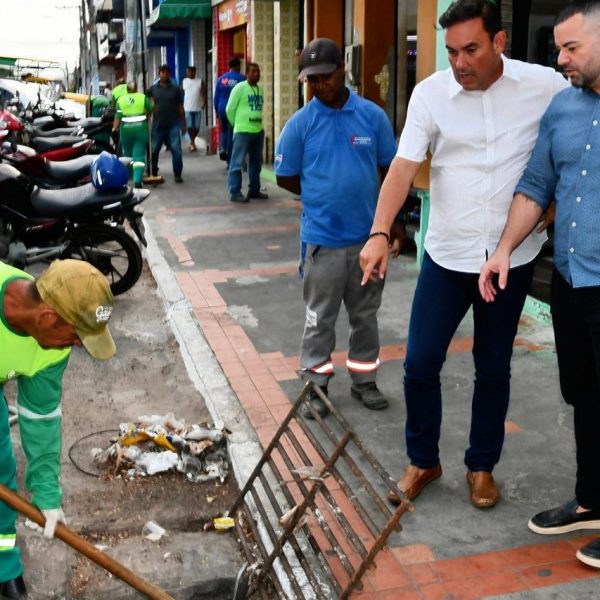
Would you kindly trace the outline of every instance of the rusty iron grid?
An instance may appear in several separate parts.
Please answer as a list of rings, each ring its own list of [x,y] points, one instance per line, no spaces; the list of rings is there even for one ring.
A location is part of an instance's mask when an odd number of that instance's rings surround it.
[[[346,420],[317,385],[307,382],[269,444],[229,512],[235,518],[237,532],[248,562],[259,565],[250,584],[250,592],[265,598],[264,582],[267,577],[281,598],[288,597],[285,587],[298,599],[309,597],[326,600],[333,598],[345,600],[355,591],[363,588],[361,580],[368,569],[376,568],[375,558],[393,531],[401,531],[400,520],[403,514],[414,509],[391,477],[363,443],[357,437]],[[299,414],[299,409],[312,390],[319,395],[331,412],[331,417],[324,419],[309,405],[314,418],[310,426]],[[380,492],[371,483],[359,464],[364,464],[386,490],[391,490],[404,500],[392,511]],[[356,531],[352,511],[364,525],[367,531]],[[258,515],[263,530],[262,537],[253,515]],[[288,585],[283,586],[277,574],[282,574]]]

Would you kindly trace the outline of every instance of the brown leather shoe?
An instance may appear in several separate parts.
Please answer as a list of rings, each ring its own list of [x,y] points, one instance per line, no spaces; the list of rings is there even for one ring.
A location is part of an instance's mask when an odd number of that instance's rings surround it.
[[[428,469],[422,469],[412,465],[408,465],[402,478],[397,483],[398,488],[403,492],[409,501],[419,495],[425,486],[436,479],[440,477],[442,473],[442,469],[440,464]],[[390,490],[387,495],[389,501],[395,504],[401,504],[401,498],[395,493]]]
[[[496,505],[500,498],[500,493],[491,473],[484,471],[467,471],[466,477],[470,491],[470,502],[477,508],[490,508]]]

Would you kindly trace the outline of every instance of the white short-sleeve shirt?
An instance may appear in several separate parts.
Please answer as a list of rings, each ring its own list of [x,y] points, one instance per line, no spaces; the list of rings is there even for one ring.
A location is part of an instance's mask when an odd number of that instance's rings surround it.
[[[537,137],[540,119],[554,95],[570,84],[564,77],[550,68],[514,60],[502,56],[504,74],[485,91],[465,91],[455,79],[450,69],[433,74],[415,87],[409,104],[406,123],[400,139],[397,156],[416,162],[424,161],[428,149],[432,155],[430,181],[431,208],[425,248],[433,260],[441,266],[456,271],[478,273],[487,256],[494,252],[505,225],[514,190],[525,168]],[[512,254],[511,265],[516,266],[530,262],[538,253],[547,235],[532,232]]]
[[[198,78],[185,78],[182,82],[182,88],[184,92],[184,110],[190,112],[197,112],[202,110],[202,102],[201,93],[202,79]]]

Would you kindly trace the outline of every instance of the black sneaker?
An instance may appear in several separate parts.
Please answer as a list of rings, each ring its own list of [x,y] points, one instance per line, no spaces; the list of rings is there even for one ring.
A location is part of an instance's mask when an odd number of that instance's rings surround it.
[[[600,568],[600,538],[591,542],[584,547],[580,549],[576,552],[576,557],[582,562],[588,565],[596,568]]]
[[[252,199],[267,200],[269,197],[267,193],[265,193],[258,191],[260,192],[248,192],[247,196],[245,196],[249,199]]]
[[[318,396],[317,392],[311,389],[307,398],[301,408],[301,413],[304,418],[314,420],[315,416],[311,411],[307,404],[308,402],[316,412],[322,417],[326,417],[330,412],[324,401]],[[327,386],[319,386],[322,392],[326,395],[328,394]]]
[[[183,183],[183,180],[181,176],[179,175],[175,175],[174,179],[176,183]]]
[[[387,408],[389,405],[389,401],[378,388],[375,382],[370,382],[362,384],[352,384],[351,389],[351,396],[356,399],[362,402],[365,407],[372,410],[381,410]]]
[[[18,599],[27,597],[27,591],[21,574],[18,577],[4,582],[0,582],[0,598],[5,599]]]
[[[561,506],[544,511],[537,514],[529,521],[528,526],[530,530],[536,533],[544,535],[549,535],[560,534],[582,529],[600,529],[600,510],[590,510],[586,512],[579,513],[575,512],[579,504],[575,498]]]
[[[238,193],[230,195],[230,201],[233,202],[244,203],[248,203],[249,199],[242,194],[238,192]]]

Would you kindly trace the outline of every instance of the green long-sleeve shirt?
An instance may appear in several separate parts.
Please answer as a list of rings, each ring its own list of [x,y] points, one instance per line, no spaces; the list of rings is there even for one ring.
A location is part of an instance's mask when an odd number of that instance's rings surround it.
[[[262,120],[262,116],[264,101],[264,93],[261,87],[257,85],[252,85],[245,81],[241,81],[232,90],[226,108],[227,117],[233,127],[234,133],[260,133],[263,129]]]
[[[60,508],[62,496],[60,485],[61,420],[60,402],[62,391],[62,378],[72,349],[43,349],[33,337],[14,330],[8,323],[4,311],[4,300],[7,284],[16,279],[34,279],[24,272],[0,262],[0,401],[4,401],[2,392],[3,384],[10,379],[17,379],[17,403],[21,441],[27,461],[25,483],[32,496],[33,503],[40,509]]]

